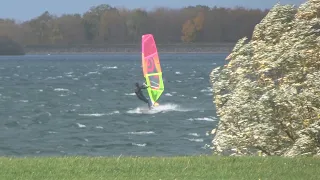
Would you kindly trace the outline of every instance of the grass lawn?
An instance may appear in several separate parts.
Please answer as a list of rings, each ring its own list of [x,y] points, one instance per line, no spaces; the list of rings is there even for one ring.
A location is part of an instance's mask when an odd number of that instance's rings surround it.
[[[304,180],[310,179],[315,180],[320,179],[320,159],[308,157],[302,158],[264,157],[232,157],[210,156],[163,157],[95,157],[72,156],[68,157],[28,157],[24,158],[12,157],[0,157],[0,180],[19,180],[43,180],[47,179],[70,180],[79,180],[83,179],[87,180],[110,179],[146,179],[150,180],[169,179],[188,179],[192,180],[201,179],[211,180],[222,179],[233,179],[238,180],[243,179],[247,180],[252,179],[256,180],[263,179],[291,180],[295,179]]]

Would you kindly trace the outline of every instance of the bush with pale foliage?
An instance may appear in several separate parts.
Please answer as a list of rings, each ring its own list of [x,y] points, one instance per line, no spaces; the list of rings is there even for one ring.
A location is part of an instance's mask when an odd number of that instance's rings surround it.
[[[246,38],[241,39],[235,46],[232,52],[228,57],[229,62],[226,66],[214,69],[210,75],[214,91],[214,102],[217,108],[217,113],[220,119],[217,129],[213,130],[212,134],[214,134],[213,145],[214,152],[220,154],[247,155],[254,154],[258,151],[265,155],[295,156],[300,155],[320,155],[320,0],[309,0],[297,9],[289,5],[282,6],[278,4],[274,6],[263,20],[255,27],[251,41],[247,42]]]

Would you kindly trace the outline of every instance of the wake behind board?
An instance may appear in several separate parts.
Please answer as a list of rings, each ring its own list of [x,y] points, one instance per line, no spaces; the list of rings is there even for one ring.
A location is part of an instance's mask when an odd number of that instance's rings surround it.
[[[162,70],[160,65],[160,61],[156,45],[154,38],[152,34],[146,34],[142,36],[142,69],[143,73],[146,83],[150,88],[147,89],[149,98],[151,102],[151,109],[156,107],[160,105],[157,102],[161,96],[164,90],[164,85],[162,77]]]
[[[143,108],[139,109],[140,113],[145,114],[153,114],[162,113],[166,111],[160,108],[161,109],[157,108],[154,108],[154,107],[150,109],[146,108]]]

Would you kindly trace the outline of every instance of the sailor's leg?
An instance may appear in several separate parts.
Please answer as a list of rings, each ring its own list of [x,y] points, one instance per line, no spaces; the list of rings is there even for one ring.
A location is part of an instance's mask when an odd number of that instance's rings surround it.
[[[145,102],[145,100],[142,94],[141,96],[141,93],[136,93],[136,95],[138,98],[139,99]]]
[[[150,99],[148,101],[148,106],[150,110],[152,107],[152,103]]]
[[[146,102],[144,103],[149,103],[148,99],[141,93],[140,96],[142,101]]]

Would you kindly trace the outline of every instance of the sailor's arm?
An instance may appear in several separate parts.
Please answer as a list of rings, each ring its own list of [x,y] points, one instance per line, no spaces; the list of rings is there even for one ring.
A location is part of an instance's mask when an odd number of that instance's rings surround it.
[[[141,88],[144,89],[146,89],[150,86],[148,86],[144,83]]]

